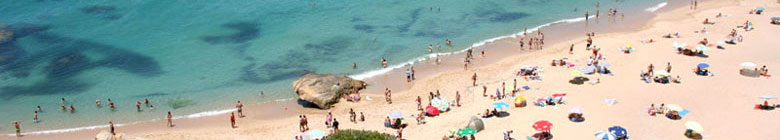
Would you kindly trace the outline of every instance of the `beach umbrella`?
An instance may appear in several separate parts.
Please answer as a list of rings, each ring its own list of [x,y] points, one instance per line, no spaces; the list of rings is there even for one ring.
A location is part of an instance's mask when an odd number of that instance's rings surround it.
[[[402,119],[404,116],[401,112],[397,111],[392,111],[394,112],[390,112],[388,115],[389,118],[394,119]]]
[[[676,111],[682,111],[683,109],[683,108],[676,104],[668,104],[670,105],[666,105],[666,106],[669,110]]]
[[[497,109],[501,109],[509,107],[509,104],[505,103],[507,102],[500,101],[498,102],[492,103],[493,106]]]
[[[322,139],[325,135],[324,131],[315,129],[316,130],[311,130],[309,131],[309,135],[311,139]]]
[[[438,109],[438,108],[431,106],[427,106],[425,110],[427,114],[432,115],[430,116],[435,116],[439,114],[440,113]]]
[[[477,130],[470,128],[465,128],[463,129],[459,129],[461,130],[457,131],[457,135],[460,136],[466,136],[475,134],[477,131]]]
[[[524,65],[519,68],[523,69],[532,69],[536,66],[530,65]]]
[[[435,99],[431,100],[431,105],[435,107],[440,111],[445,111],[449,109],[450,104],[445,99],[441,98],[433,98]]]
[[[470,128],[475,130],[480,131],[485,129],[485,126],[483,120],[478,117],[472,116],[470,120],[468,126],[467,124],[466,128]]]
[[[765,10],[765,8],[763,7],[756,7],[756,10],[761,11]]]
[[[616,138],[615,134],[604,131],[600,131],[595,133],[596,138],[600,139],[601,140],[615,140]]]
[[[702,68],[708,68],[710,65],[706,63],[701,63],[697,65],[697,67]]]
[[[577,106],[573,106],[575,107],[570,107],[569,110],[570,113],[576,113],[580,114],[584,113],[584,108]]]
[[[671,76],[669,75],[671,74],[666,71],[657,71],[655,72],[654,73],[661,76]]]
[[[748,68],[752,68],[758,66],[754,63],[750,62],[744,62],[740,64],[740,66]]]
[[[700,50],[704,51],[709,50],[709,47],[708,47],[704,45],[699,45],[695,48],[698,50]]]
[[[566,95],[566,93],[556,93],[558,94],[554,94],[551,96],[556,97],[565,97]]]
[[[770,95],[762,95],[764,96],[760,96],[759,98],[767,100],[773,99],[777,99],[778,98]]]
[[[703,132],[704,129],[703,128],[698,122],[694,121],[688,121],[685,123],[685,127],[688,129],[691,129],[692,130],[700,133]]]
[[[515,103],[521,103],[526,101],[526,97],[524,96],[517,96],[515,99]]]
[[[572,70],[571,72],[570,70],[570,75],[572,76],[579,77],[584,76],[584,73],[582,71],[576,70]]]
[[[687,45],[687,43],[679,43],[675,41],[672,46],[675,48],[685,48]]]
[[[620,126],[614,126],[609,128],[608,127],[609,132],[615,134],[615,136],[620,137],[628,136],[627,135],[627,133],[626,129]]]
[[[535,130],[540,131],[547,131],[551,129],[552,125],[549,121],[543,120],[535,122],[532,126]]]

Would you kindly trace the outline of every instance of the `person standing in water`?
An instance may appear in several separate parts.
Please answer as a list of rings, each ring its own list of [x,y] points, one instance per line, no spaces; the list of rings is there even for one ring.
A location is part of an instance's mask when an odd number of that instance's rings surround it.
[[[17,137],[21,137],[22,136],[21,134],[20,123],[19,121],[15,121],[14,120],[13,125],[15,129],[16,135]]]
[[[95,103],[97,107],[100,107],[101,105],[101,103],[100,99],[96,99]]]
[[[239,101],[237,101],[236,108],[237,108],[238,116],[240,117],[244,117],[242,110],[243,110],[243,104]]]
[[[41,112],[42,112],[42,109],[40,105],[38,105],[36,111]]]
[[[432,53],[433,51],[433,45],[431,44],[430,43],[428,47],[429,53]]]
[[[69,108],[70,108],[70,113],[74,113],[75,111],[75,109],[73,104],[71,104]]]
[[[356,62],[353,62],[352,67],[354,69],[358,68],[357,67],[357,66]]]
[[[168,111],[167,114],[166,119],[167,117],[167,126],[169,127],[173,127],[172,119],[172,115],[170,111]]]
[[[383,67],[383,68],[387,68],[387,61],[383,56],[381,59],[381,63]]]
[[[588,21],[589,19],[589,12],[586,11],[585,16],[585,20]],[[587,23],[587,22],[586,21],[586,23]]]
[[[141,106],[141,102],[139,101],[138,100],[136,104],[137,110],[139,113],[141,111],[141,107],[139,106]]]
[[[34,123],[38,123],[39,122],[38,119],[38,111],[34,111],[33,121]]]

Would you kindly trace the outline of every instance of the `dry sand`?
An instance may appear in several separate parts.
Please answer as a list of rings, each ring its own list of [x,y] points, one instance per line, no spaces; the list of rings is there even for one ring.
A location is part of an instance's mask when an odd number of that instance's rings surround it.
[[[683,135],[686,121],[697,121],[705,128],[704,139],[780,139],[780,114],[776,111],[760,111],[752,109],[754,105],[763,102],[758,96],[765,95],[780,96],[780,81],[776,78],[752,78],[739,75],[740,63],[749,62],[767,66],[771,69],[780,66],[779,46],[780,26],[769,24],[769,17],[780,15],[780,5],[773,0],[714,0],[699,3],[698,10],[690,10],[687,6],[668,11],[655,17],[643,29],[605,34],[597,33],[594,42],[608,59],[600,61],[610,63],[614,75],[588,75],[590,79],[600,79],[601,83],[596,85],[573,85],[568,83],[572,68],[551,67],[549,63],[554,59],[567,58],[582,68],[591,52],[584,49],[584,37],[545,46],[545,50],[506,57],[489,64],[464,70],[460,61],[446,61],[452,65],[418,69],[423,77],[411,83],[405,83],[398,72],[369,79],[370,89],[364,93],[373,99],[354,103],[343,101],[330,110],[341,123],[341,128],[371,130],[393,134],[397,131],[383,126],[385,115],[392,111],[402,111],[406,116],[406,123],[411,124],[404,131],[405,140],[424,140],[439,139],[450,131],[454,131],[465,126],[470,118],[491,107],[492,100],[482,97],[482,86],[486,84],[489,93],[494,93],[503,81],[510,85],[521,65],[540,65],[545,71],[541,74],[544,81],[528,81],[518,78],[518,86],[530,86],[531,90],[520,92],[532,100],[556,93],[568,93],[568,104],[543,107],[533,106],[506,109],[512,115],[502,118],[485,119],[486,129],[475,135],[477,139],[502,139],[502,131],[513,130],[513,138],[522,139],[537,132],[530,125],[539,120],[547,120],[553,123],[552,133],[556,139],[596,139],[593,134],[612,126],[621,126],[627,129],[631,139],[654,139],[665,140],[688,139]],[[326,111],[301,107],[292,102],[288,101],[246,106],[247,117],[238,119],[239,128],[231,129],[228,122],[229,114],[191,119],[177,119],[175,128],[166,128],[163,121],[118,127],[116,131],[149,139],[292,139],[298,132],[298,115],[307,114],[312,129],[326,130],[324,123]],[[748,32],[738,29],[738,33],[744,36],[744,41],[734,45],[725,45],[725,49],[712,49],[705,52],[709,58],[691,57],[678,54],[671,44],[675,41],[694,45],[704,37],[713,42],[721,40],[734,28],[747,20],[753,21],[756,29]],[[455,107],[439,116],[426,119],[428,124],[416,125],[411,115],[417,113],[415,99],[418,95],[426,99],[429,92],[439,90],[446,99],[454,100],[456,90],[461,93],[463,107]],[[672,75],[682,77],[682,84],[646,83],[640,80],[639,72],[646,69],[649,64],[655,65],[657,71],[665,69],[667,61],[672,63]],[[661,103],[677,104],[692,112],[680,120],[671,120],[661,116],[650,117],[647,113],[648,105]],[[100,130],[89,130],[78,132],[28,136],[23,139],[90,139]],[[585,110],[583,123],[571,123],[567,118],[568,107],[582,106]],[[692,71],[698,63],[710,63],[714,77],[696,76]],[[349,122],[347,111],[351,108],[365,114],[367,120],[356,124]],[[386,86],[393,89],[393,104],[384,103],[383,91]],[[516,40],[506,39],[489,44],[495,46],[517,46]],[[757,6],[764,6],[767,10],[761,15],[752,15],[747,12]],[[630,44],[637,50],[630,54],[624,54],[616,49]],[[470,78],[473,73],[479,73],[478,87],[472,87]],[[679,32],[682,38],[664,39],[663,34]],[[619,103],[608,106],[603,99],[616,99]],[[717,24],[711,25],[700,24],[706,17]],[[574,54],[568,54],[569,44],[575,44]],[[708,34],[693,33],[707,26]],[[656,43],[646,44],[639,41],[653,38]],[[719,12],[729,17],[714,18]],[[477,64],[484,60],[477,54]],[[391,80],[393,84],[377,85]],[[769,104],[777,103],[776,99]]]

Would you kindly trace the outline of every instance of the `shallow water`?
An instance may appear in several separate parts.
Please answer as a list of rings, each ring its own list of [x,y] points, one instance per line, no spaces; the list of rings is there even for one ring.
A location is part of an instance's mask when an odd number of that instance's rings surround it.
[[[476,43],[499,36],[512,34],[550,22],[584,16],[584,10],[595,11],[595,1],[567,0],[505,0],[483,1],[457,0],[409,1],[287,1],[277,0],[245,2],[166,1],[77,1],[40,0],[36,1],[0,1],[0,23],[9,25],[14,32],[14,39],[0,44],[0,111],[0,122],[21,121],[26,131],[70,128],[105,124],[108,120],[124,123],[161,118],[170,110],[179,115],[229,108],[238,99],[245,103],[254,103],[294,97],[289,83],[302,74],[313,72],[357,75],[380,70],[379,59],[385,57],[392,64],[401,64],[428,54],[427,45],[442,44],[440,52],[450,52],[462,50]],[[614,7],[637,11],[654,6],[663,1],[651,0],[647,1],[599,1],[601,14]],[[59,110],[61,96],[76,107],[76,113],[63,112]],[[148,97],[154,106],[154,111],[146,106],[138,113],[134,104]],[[32,115],[36,105],[42,105],[44,112],[39,113],[40,123],[32,124]],[[118,108],[112,111],[105,105],[108,98],[112,99]],[[11,125],[0,125],[0,132],[12,133]],[[95,99],[103,100],[103,107],[95,107]],[[446,39],[453,40],[453,46],[443,45]],[[359,64],[357,69],[351,69],[352,62]],[[264,91],[265,97],[258,96],[259,91]]]

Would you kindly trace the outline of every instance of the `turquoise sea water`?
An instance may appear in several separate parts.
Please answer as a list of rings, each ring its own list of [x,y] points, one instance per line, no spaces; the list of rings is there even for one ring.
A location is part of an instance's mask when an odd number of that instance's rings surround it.
[[[294,98],[289,82],[303,74],[311,72],[355,75],[380,69],[379,61],[383,56],[392,64],[400,64],[427,54],[427,45],[441,43],[443,52],[459,51],[483,40],[515,33],[554,21],[582,17],[585,10],[596,11],[594,6],[598,1],[602,15],[610,8],[620,7],[624,10],[640,11],[664,1],[658,0],[603,0],[482,0],[370,1],[348,0],[344,1],[296,0],[234,1],[153,1],[149,0],[131,1],[98,0],[88,1],[45,0],[0,1],[0,23],[7,25],[14,33],[13,38],[0,44],[0,113],[0,122],[7,124],[19,119],[26,131],[37,131],[102,125],[111,120],[122,123],[163,118],[166,111],[172,110],[175,114],[184,115],[213,110],[228,109],[238,99],[245,103],[254,103],[272,100]],[[62,96],[75,106],[76,113],[62,112],[59,108]],[[135,103],[149,97],[155,109],[144,108],[140,113],[135,110]],[[45,110],[38,114],[41,122],[32,124],[32,114],[38,104]],[[112,112],[106,105],[109,97],[119,107]],[[12,125],[0,125],[0,132],[12,133]],[[104,107],[95,107],[95,99],[103,100]],[[454,41],[452,46],[443,45],[446,38]],[[350,68],[353,62],[358,64],[358,70]],[[264,91],[265,97],[258,96],[259,91]]]

